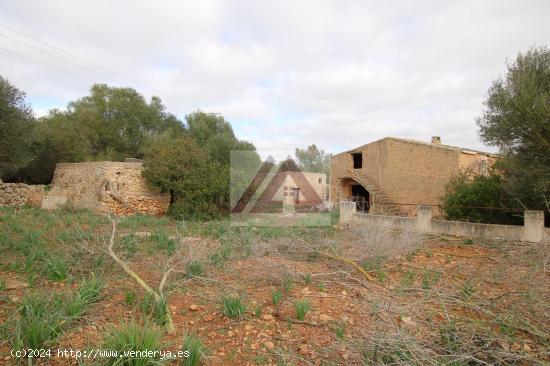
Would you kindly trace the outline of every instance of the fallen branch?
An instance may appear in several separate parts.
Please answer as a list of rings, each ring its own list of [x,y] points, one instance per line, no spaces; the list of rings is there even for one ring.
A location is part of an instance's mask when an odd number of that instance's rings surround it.
[[[162,289],[168,276],[172,269],[170,269],[164,272],[159,288],[159,292],[155,291],[115,253],[113,249],[115,241],[116,231],[116,221],[109,215],[109,219],[112,223],[112,230],[107,249],[103,251],[112,258],[114,262],[118,264],[121,269],[143,289],[149,294],[153,296],[156,302],[160,302],[162,298]],[[168,307],[166,310],[166,327],[169,334],[175,334],[175,327]]]

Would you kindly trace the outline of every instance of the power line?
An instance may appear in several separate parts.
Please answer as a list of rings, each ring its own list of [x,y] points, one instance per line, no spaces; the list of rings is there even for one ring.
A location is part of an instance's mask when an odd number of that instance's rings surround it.
[[[120,79],[133,83],[131,80],[129,80],[113,71],[110,70],[102,66],[96,64],[62,49],[51,44],[33,37],[18,30],[8,26],[0,23],[0,26],[25,37],[35,42],[45,45],[50,48],[81,61],[96,68],[103,70],[115,76]]]
[[[0,50],[7,52],[22,58],[41,64],[57,70],[63,72],[68,73],[72,75],[89,81],[94,82],[94,80],[68,70],[51,65],[43,62],[24,55],[22,55],[18,53],[11,50],[0,47]]]
[[[77,67],[85,70],[94,74],[102,76],[102,77],[106,77],[114,81],[117,81],[110,76],[105,74],[101,74],[94,70],[65,59],[64,58],[50,52],[46,51],[27,43],[8,36],[4,34],[0,33],[0,36],[21,44],[28,47],[38,51],[55,58],[61,61]]]

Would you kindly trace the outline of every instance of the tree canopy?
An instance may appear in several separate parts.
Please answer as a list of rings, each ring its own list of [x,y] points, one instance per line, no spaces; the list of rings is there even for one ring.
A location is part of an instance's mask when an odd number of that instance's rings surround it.
[[[302,171],[322,173],[329,174],[330,170],[330,162],[332,155],[327,153],[321,149],[319,149],[314,143],[305,149],[295,148],[295,154],[297,161],[298,166]]]
[[[31,139],[31,134],[34,124],[34,119],[32,111],[30,107],[25,100],[25,93],[14,86],[6,79],[0,76],[0,142],[0,179],[9,179],[14,178],[18,170],[27,165],[31,159],[32,155],[29,150]]]
[[[504,183],[508,192],[524,206],[533,209],[549,209],[550,193],[550,50],[545,47],[538,47],[519,54],[515,60],[508,63],[506,75],[494,81],[488,92],[483,113],[477,121],[480,128],[480,136],[485,143],[498,147],[504,156],[503,163],[505,178]]]

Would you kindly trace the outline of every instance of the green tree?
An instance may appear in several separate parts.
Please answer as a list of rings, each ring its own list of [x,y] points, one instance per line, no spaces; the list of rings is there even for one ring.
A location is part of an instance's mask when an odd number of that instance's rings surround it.
[[[249,142],[237,139],[230,123],[225,120],[221,115],[208,114],[203,112],[197,111],[186,116],[187,128],[191,137],[195,140],[197,144],[205,150],[213,161],[217,163],[217,169],[218,179],[224,189],[220,193],[219,202],[223,212],[228,211],[231,204],[235,204],[237,197],[248,185],[254,174],[261,164],[259,155],[256,152],[254,145]],[[231,162],[231,151],[249,151],[249,154],[238,154],[239,161]],[[229,201],[233,198],[233,202]]]
[[[25,93],[14,86],[6,79],[0,76],[0,174],[0,178],[4,180],[11,180],[15,178],[18,170],[28,164],[32,157],[29,148],[34,121],[32,110],[25,100]]]
[[[68,104],[67,110],[53,110],[37,122],[32,135],[32,143],[29,149],[34,159],[20,174],[25,181],[36,183],[50,183],[56,164],[60,162],[74,162],[107,160],[120,161],[128,157],[142,158],[147,141],[157,135],[169,130],[181,135],[186,133],[184,125],[174,116],[166,111],[159,98],[153,96],[149,102],[134,89],[109,87],[103,84],[92,85],[89,95]]]
[[[305,149],[295,148],[295,154],[297,161],[298,166],[302,171],[322,173],[329,174],[330,170],[330,162],[332,155],[324,152],[323,150],[318,148],[315,144],[309,146]]]
[[[485,101],[485,109],[481,117],[477,120],[482,140],[486,143],[499,148],[504,157],[503,162],[505,177],[505,186],[508,192],[526,207],[533,209],[549,208],[550,192],[550,50],[545,47],[532,48],[525,53],[520,53],[514,61],[508,63],[506,74],[493,82]]]
[[[144,176],[152,185],[158,187],[164,192],[170,192],[172,201],[169,213],[176,218],[211,218],[219,215],[223,208],[223,195],[226,188],[226,183],[219,173],[219,164],[210,158],[207,151],[201,147],[189,136],[166,133],[152,139],[145,149]]]

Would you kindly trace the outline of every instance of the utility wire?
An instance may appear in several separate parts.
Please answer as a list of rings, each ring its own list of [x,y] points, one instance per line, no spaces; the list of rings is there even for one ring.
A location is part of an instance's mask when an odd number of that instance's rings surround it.
[[[61,61],[82,69],[97,75],[110,79],[110,80],[118,82],[119,81],[112,78],[112,77],[106,74],[98,73],[97,71],[68,60],[53,53],[44,50],[34,46],[33,45],[16,39],[8,36],[4,34],[0,33],[0,36],[28,47],[43,53],[47,55],[55,58]]]
[[[89,81],[94,82],[94,80],[68,70],[51,65],[24,55],[22,55],[18,53],[11,50],[0,47],[0,50],[4,51],[22,58],[35,62],[62,72],[68,73],[72,75]]]
[[[33,41],[44,45],[52,49],[69,56],[79,60],[89,65],[107,72],[112,75],[120,79],[133,83],[132,81],[102,66],[96,64],[62,49],[46,42],[33,37],[18,30],[8,26],[0,23],[0,27],[2,27],[27,38]]]

